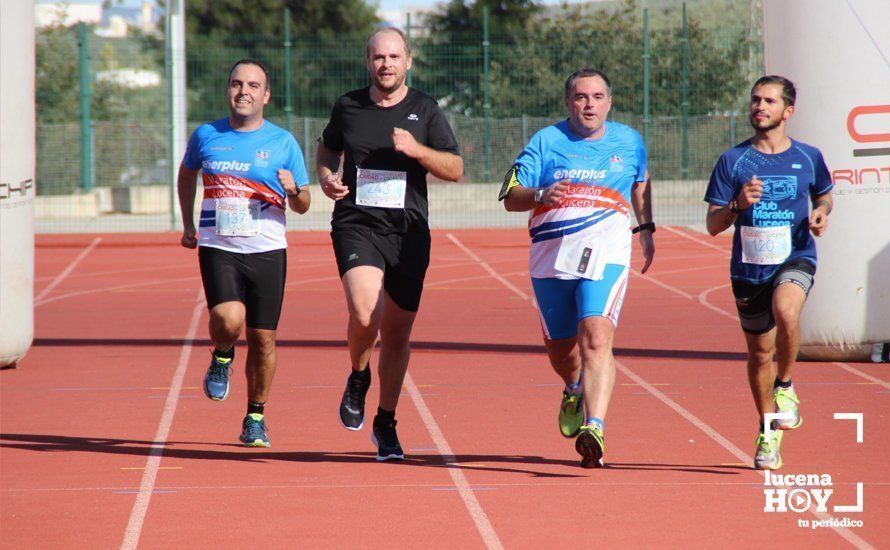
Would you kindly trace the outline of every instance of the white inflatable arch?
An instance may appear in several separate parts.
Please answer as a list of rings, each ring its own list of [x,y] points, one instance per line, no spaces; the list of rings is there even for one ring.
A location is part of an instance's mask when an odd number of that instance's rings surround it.
[[[791,136],[821,148],[835,184],[834,193],[835,206],[826,235],[817,240],[819,263],[814,287],[804,309],[801,324],[801,354],[803,358],[829,360],[878,360],[890,337],[890,31],[890,0],[766,0],[764,6],[764,40],[766,72],[788,77],[797,85],[797,109],[789,124]]]
[[[33,308],[34,278],[34,209],[36,154],[35,83],[35,54],[34,5],[32,1],[1,1],[0,6],[0,368],[14,365],[26,354],[33,340],[34,326]]]

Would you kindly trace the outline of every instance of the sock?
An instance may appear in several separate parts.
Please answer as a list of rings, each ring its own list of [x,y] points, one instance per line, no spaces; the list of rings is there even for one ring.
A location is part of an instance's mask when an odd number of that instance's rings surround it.
[[[264,409],[266,402],[261,403],[251,402],[253,401],[248,401],[247,414],[257,413],[256,414],[264,415]]]
[[[595,424],[601,432],[604,431],[604,421],[601,419],[597,417],[588,417],[586,423],[588,425]]]
[[[573,384],[567,385],[565,390],[566,394],[571,395],[579,395],[583,393],[582,381],[581,377],[577,382]]]
[[[774,382],[774,384],[773,388],[776,389],[780,387],[783,388],[787,389],[792,387],[792,381],[790,378],[788,381],[784,382],[777,378],[776,378]]]
[[[764,429],[765,425],[764,426],[764,422],[761,418],[761,420],[759,424],[759,433],[762,434],[764,433]]]
[[[352,370],[350,377],[358,378],[363,381],[370,381],[371,375],[370,363],[364,370],[360,371]]]
[[[395,411],[389,411],[385,410],[378,406],[377,415],[375,421],[382,423],[391,423],[395,418]]]
[[[229,359],[234,359],[234,346],[231,346],[228,350],[222,351],[217,348],[213,349],[213,355],[218,358]]]

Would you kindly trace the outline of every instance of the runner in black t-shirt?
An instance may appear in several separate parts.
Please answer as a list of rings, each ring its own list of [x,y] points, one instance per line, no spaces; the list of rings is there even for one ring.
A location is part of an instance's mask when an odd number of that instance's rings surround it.
[[[379,333],[381,346],[379,365],[380,398],[371,436],[378,447],[377,461],[404,457],[396,432],[395,411],[410,356],[409,338],[419,305],[425,273],[429,263],[430,243],[426,176],[428,172],[441,179],[456,181],[462,176],[463,164],[455,137],[435,99],[404,85],[412,60],[405,33],[389,26],[374,31],[368,39],[366,60],[373,86],[348,93],[338,98],[317,149],[316,165],[319,182],[325,195],[336,201],[332,222],[332,240],[349,311],[348,340],[352,368],[339,409],[340,422],[349,430],[359,430],[363,426],[365,397],[370,383],[369,359]]]

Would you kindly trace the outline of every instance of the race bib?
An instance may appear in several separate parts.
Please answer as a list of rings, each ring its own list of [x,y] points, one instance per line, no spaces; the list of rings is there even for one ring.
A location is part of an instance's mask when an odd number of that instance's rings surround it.
[[[357,189],[356,200],[356,205],[386,208],[404,208],[406,185],[406,172],[357,168],[356,185]]]
[[[790,226],[762,227],[741,226],[741,239],[742,259],[743,263],[762,265],[775,265],[782,264],[791,254],[791,241]]]
[[[216,234],[222,236],[252,236],[260,234],[259,220],[260,216],[260,201],[238,198],[218,198],[216,202]]]
[[[600,239],[592,239],[588,236],[565,236],[562,240],[554,267],[558,271],[580,278],[595,280],[602,280],[605,267],[605,254],[603,254],[603,247]]]

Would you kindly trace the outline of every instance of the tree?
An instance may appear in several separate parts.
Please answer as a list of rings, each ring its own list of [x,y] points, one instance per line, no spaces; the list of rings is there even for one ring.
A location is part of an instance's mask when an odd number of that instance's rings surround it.
[[[526,23],[542,11],[541,5],[533,0],[450,0],[425,18],[424,22],[428,29],[428,35],[416,41],[418,53],[415,57],[415,86],[441,99],[450,111],[475,116],[482,116],[483,110],[483,11],[486,6],[489,11],[489,29],[492,55],[495,49],[506,52],[512,50],[516,44],[526,40],[525,31]]]
[[[189,0],[186,12],[186,29],[188,44],[189,117],[193,120],[211,119],[219,116],[228,71],[234,61],[246,57],[260,59],[269,66],[272,95],[268,111],[271,116],[281,115],[286,104],[284,54],[285,7],[289,8],[291,20],[292,64],[290,70],[295,112],[301,115],[325,116],[329,113],[334,99],[345,91],[344,80],[336,77],[350,76],[356,87],[367,84],[363,58],[365,38],[380,22],[373,7],[362,0],[341,0],[337,2],[326,0]]]

